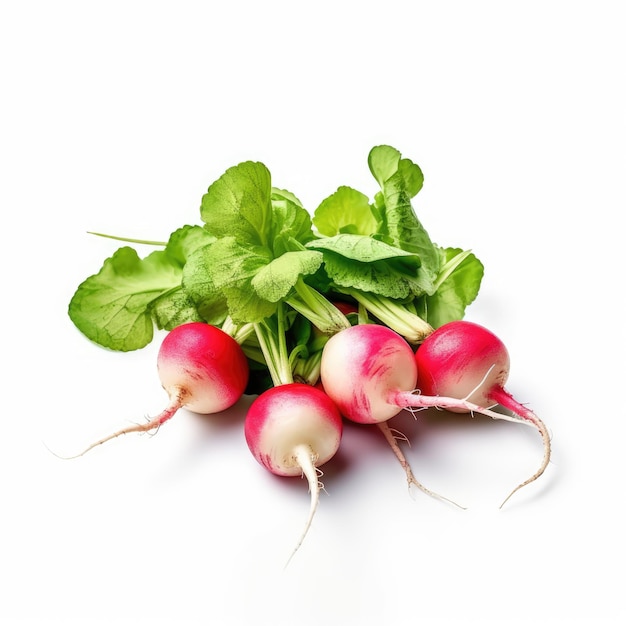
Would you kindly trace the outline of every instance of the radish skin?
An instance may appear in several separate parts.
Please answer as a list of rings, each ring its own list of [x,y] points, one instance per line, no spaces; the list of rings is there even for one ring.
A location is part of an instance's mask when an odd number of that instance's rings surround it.
[[[235,404],[244,393],[249,377],[248,362],[240,345],[229,335],[217,327],[201,322],[191,322],[175,327],[166,335],[160,347],[157,359],[157,370],[162,385],[169,397],[169,404],[161,413],[144,423],[131,425],[93,443],[80,453],[71,458],[79,457],[96,447],[122,435],[134,432],[147,432],[156,429],[173,417],[180,408],[184,407],[191,411],[202,414],[213,414],[224,410]]]
[[[311,525],[318,506],[322,486],[319,480],[319,467],[331,459],[338,450],[343,430],[342,418],[334,403],[323,391],[304,383],[289,383],[270,388],[257,397],[249,407],[244,424],[245,439],[254,458],[264,467],[277,476],[305,476],[308,482],[310,494],[310,510],[302,533],[289,559],[287,565],[302,544]]]
[[[453,411],[479,413],[493,418],[530,424],[527,418],[496,412],[487,407],[496,405],[497,401],[493,399],[485,407],[472,400],[482,399],[482,387],[492,382],[490,376],[502,381],[503,372],[488,359],[489,367],[485,370],[476,369],[465,386],[453,388],[459,395],[440,395],[441,390],[432,393],[417,391],[418,377],[417,355],[430,338],[429,336],[415,354],[407,341],[396,332],[385,326],[376,324],[361,324],[342,331],[331,337],[324,347],[320,368],[321,381],[326,392],[346,418],[362,424],[383,424],[404,409],[436,407]],[[408,482],[426,490],[414,478],[400,456],[396,454],[406,471]],[[463,374],[463,368],[458,367],[457,378]],[[523,484],[527,484],[538,477],[539,473]],[[389,434],[382,430],[389,442]],[[538,422],[531,422],[537,428]]]

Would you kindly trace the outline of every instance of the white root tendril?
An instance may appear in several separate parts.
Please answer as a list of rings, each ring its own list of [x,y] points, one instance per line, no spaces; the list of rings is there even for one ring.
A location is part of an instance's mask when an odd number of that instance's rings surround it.
[[[508,500],[520,489],[538,479],[544,472],[550,462],[551,452],[551,436],[544,422],[533,413],[530,410],[529,413],[532,417],[527,420],[522,420],[523,422],[535,427],[540,433],[544,447],[544,456],[541,464],[539,468],[532,476],[521,483],[514,489],[509,494],[503,501],[499,507],[501,510]]]
[[[418,407],[408,406],[403,409],[410,413],[413,417],[413,418],[417,420],[417,413],[428,409],[430,407],[423,407],[425,406]],[[414,391],[410,393],[412,393],[418,395],[421,393],[418,389]]]
[[[399,432],[391,429],[387,422],[376,423],[405,471],[409,487],[415,486],[423,492],[432,497],[450,503],[457,507],[465,510],[466,508],[450,499],[437,493],[432,491],[426,487],[416,479],[408,462],[399,447],[397,441],[398,437],[394,434]],[[408,441],[406,436],[401,433],[400,439]]]
[[[411,446],[411,443],[409,439],[405,434],[398,430],[390,427],[389,429],[393,435],[395,440],[398,441],[398,440],[406,442],[409,447]]]
[[[284,566],[286,568],[302,544],[310,527],[319,503],[320,492],[324,487],[319,478],[322,474],[315,464],[318,458],[311,448],[309,444],[300,444],[294,448],[293,456],[297,464],[302,469],[302,475],[307,478],[309,486],[309,491],[311,495],[309,514],[303,531],[296,545]]]
[[[316,470],[318,478],[318,484],[320,491],[322,491],[327,494],[329,493],[326,491],[324,483],[320,480],[319,480],[324,474],[322,470],[318,467],[316,465]],[[317,461],[317,457],[316,456],[315,462]]]
[[[154,417],[146,415],[144,423],[133,422],[131,426],[126,427],[96,441],[91,444],[81,452],[72,456],[62,456],[53,452],[48,448],[54,455],[63,460],[72,460],[83,456],[93,449],[107,442],[124,435],[132,433],[142,433],[156,434],[164,423],[173,417],[178,410],[183,406],[183,398],[185,394],[184,389],[178,388],[171,395],[169,404],[161,413]]]
[[[468,399],[484,385],[489,375],[494,368],[496,364],[494,363],[487,371],[482,380],[461,400],[468,401]]]

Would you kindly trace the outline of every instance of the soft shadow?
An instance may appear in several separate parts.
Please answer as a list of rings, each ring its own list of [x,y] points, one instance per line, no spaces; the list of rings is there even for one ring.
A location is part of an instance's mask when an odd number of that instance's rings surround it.
[[[170,457],[168,464],[160,468],[160,473],[169,478],[173,475],[187,472],[205,459],[212,451],[224,446],[233,448],[238,440],[241,454],[249,454],[243,433],[245,415],[255,396],[243,396],[236,404],[225,410],[215,414],[201,414],[182,409],[178,419],[193,419],[193,432],[181,451],[174,456]]]
[[[190,416],[200,427],[200,431],[203,437],[212,437],[222,433],[232,432],[234,430],[243,430],[243,425],[249,406],[257,396],[252,396],[244,395],[236,404],[225,410],[215,414],[202,414],[186,411]]]

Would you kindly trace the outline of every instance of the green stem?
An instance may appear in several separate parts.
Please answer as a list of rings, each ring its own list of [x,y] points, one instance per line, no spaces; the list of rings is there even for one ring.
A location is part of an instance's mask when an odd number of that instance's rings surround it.
[[[240,325],[235,324],[231,317],[227,316],[221,326],[221,329],[232,337],[241,345],[255,332],[254,325],[251,323],[247,323]]]
[[[296,294],[286,298],[285,302],[305,317],[322,332],[332,334],[344,329],[350,327],[350,323],[344,314],[335,307],[330,301],[314,288],[305,283],[303,279],[299,277],[294,287]]]
[[[280,363],[281,380],[283,384],[294,382],[288,354],[286,337],[285,314],[285,310],[284,305],[280,304],[277,311],[277,342],[279,365]]]
[[[411,343],[415,344],[419,343],[432,333],[434,329],[420,317],[397,302],[389,298],[370,293],[366,293],[353,289],[348,288],[341,291],[351,296],[370,313],[401,335]]]
[[[294,348],[291,352],[289,356],[289,360],[290,366],[295,376],[296,370],[300,368],[300,364],[307,360],[309,357],[309,351],[306,345],[299,345]],[[306,356],[301,356],[303,352]]]
[[[278,307],[276,315],[272,318],[268,318],[253,325],[264,358],[270,373],[274,386],[292,383],[293,377],[289,361],[289,356],[287,350],[285,329],[284,308],[281,302]],[[276,328],[272,328],[272,322],[276,322]]]
[[[452,258],[441,268],[434,286],[434,293],[438,290],[441,285],[456,269],[466,258],[472,254],[470,250],[465,250]]]
[[[248,345],[244,343],[241,347],[244,353],[249,360],[258,363],[258,364],[267,366],[266,360],[262,351],[259,346]]]
[[[92,231],[87,231],[89,234],[101,237],[106,238],[112,239],[129,243],[133,243],[146,245],[157,246],[166,246],[167,242],[137,239],[118,236],[111,235]]]
[[[294,365],[293,372],[295,378],[309,385],[314,385],[319,381],[321,365],[322,350],[315,352],[305,359],[298,359]]]
[[[366,308],[360,303],[358,303],[358,314],[357,323],[359,324],[363,324],[370,323],[368,312]]]

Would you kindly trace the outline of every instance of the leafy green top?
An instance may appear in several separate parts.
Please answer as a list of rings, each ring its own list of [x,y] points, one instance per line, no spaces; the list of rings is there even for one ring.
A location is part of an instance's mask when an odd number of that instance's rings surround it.
[[[332,303],[337,297],[357,302],[376,319],[404,333],[410,340],[417,341],[435,327],[452,319],[460,319],[479,291],[484,267],[471,252],[434,245],[410,203],[423,186],[422,169],[390,146],[374,146],[368,157],[369,168],[380,189],[371,202],[365,194],[343,185],[321,202],[311,216],[293,193],[273,186],[269,170],[263,163],[247,161],[226,170],[208,189],[201,200],[200,215],[203,225],[185,226],[172,233],[167,243],[141,260],[132,247],[123,246],[105,261],[100,271],[80,284],[70,303],[69,314],[75,325],[91,340],[113,350],[135,350],[150,343],[155,327],[168,330],[185,321],[201,320],[233,329],[256,324],[258,343],[251,339],[250,354],[276,339],[276,333],[299,328],[295,343],[300,354],[312,351],[303,329],[312,324],[325,333],[336,332],[350,323]],[[413,336],[411,327],[420,329]]]
[[[105,262],[98,273],[87,278],[77,289],[69,304],[69,315],[73,322],[89,339],[112,350],[129,351],[144,347],[152,341],[155,322],[159,328],[171,329],[182,322],[200,320],[201,316],[181,286],[181,280],[187,257],[214,238],[200,226],[184,226],[172,234],[164,249],[153,252],[141,260],[133,248],[126,246],[119,249]]]

